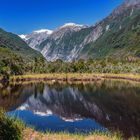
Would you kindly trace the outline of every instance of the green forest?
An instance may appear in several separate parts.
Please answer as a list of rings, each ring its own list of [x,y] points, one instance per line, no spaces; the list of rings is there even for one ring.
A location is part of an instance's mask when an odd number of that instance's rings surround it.
[[[77,61],[69,62],[65,62],[61,60],[57,60],[53,62],[48,62],[42,57],[37,57],[32,60],[25,59],[21,56],[11,51],[7,48],[0,48],[0,75],[16,75],[31,74],[36,73],[34,74],[51,73],[116,73],[114,74],[121,73],[140,73],[140,60],[135,58],[130,57],[120,60],[113,60],[112,58],[100,59],[91,59],[85,60],[87,61],[81,59]]]

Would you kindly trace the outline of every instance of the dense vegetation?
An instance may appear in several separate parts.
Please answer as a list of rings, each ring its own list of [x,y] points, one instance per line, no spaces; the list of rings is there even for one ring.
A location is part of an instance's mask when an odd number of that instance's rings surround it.
[[[130,57],[123,60],[118,61],[120,60],[106,59],[102,59],[96,60],[91,59],[84,61],[86,60],[81,60],[73,62],[63,62],[62,60],[58,60],[54,62],[48,62],[43,59],[45,58],[40,57],[36,58],[31,61],[28,62],[23,59],[20,55],[15,54],[15,53],[10,51],[7,49],[0,48],[0,58],[0,74],[3,75],[17,75],[41,73],[135,73],[140,73],[140,60],[138,59],[134,59]],[[4,53],[4,57],[3,55]]]
[[[60,60],[58,60],[54,62],[48,62],[46,65],[46,72],[50,73],[54,72],[55,73],[62,73],[60,72],[69,73],[140,73],[140,61],[138,60],[136,60],[132,61],[131,58],[127,58],[131,60],[122,60],[120,61],[111,59],[107,58],[109,59],[100,59],[98,60],[90,59],[86,61],[85,60],[81,60],[73,62],[64,62]]]
[[[41,71],[42,73],[42,66],[41,68],[37,68],[39,63],[41,67],[42,60],[43,62],[44,60],[44,59],[42,55],[38,52],[30,48],[21,38],[16,35],[5,31],[1,29],[0,30],[0,75],[5,75],[7,79],[9,76],[10,75],[21,75],[28,72],[31,73],[35,73],[36,71],[40,73]]]
[[[20,140],[22,137],[22,131],[24,127],[24,124],[18,120],[12,119],[14,118],[10,118],[6,116],[5,116],[4,112],[1,110],[0,111],[0,139],[3,140]]]
[[[19,55],[7,48],[1,48],[0,46],[0,74],[3,75],[21,75],[27,73],[34,73],[39,72],[37,73],[45,72],[44,69],[44,67],[45,61],[43,57],[34,58],[33,60],[29,61],[28,61],[25,59],[20,55]]]
[[[16,35],[12,33],[7,32],[2,29],[0,29],[0,49],[1,47],[10,49],[10,50],[15,52],[13,53],[15,53],[22,56],[23,58],[27,60],[28,58],[28,60],[33,59],[33,58],[43,56],[40,53],[30,48],[27,43],[22,40],[21,38]]]

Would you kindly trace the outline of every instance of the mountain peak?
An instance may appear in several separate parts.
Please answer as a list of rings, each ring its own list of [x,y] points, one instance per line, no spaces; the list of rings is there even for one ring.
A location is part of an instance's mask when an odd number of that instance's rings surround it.
[[[85,25],[82,25],[74,23],[67,23],[60,27],[60,28],[73,27],[83,27]]]
[[[44,29],[40,29],[42,30],[37,30],[32,33],[45,33],[46,32],[48,34],[52,34],[54,32],[52,30]]]

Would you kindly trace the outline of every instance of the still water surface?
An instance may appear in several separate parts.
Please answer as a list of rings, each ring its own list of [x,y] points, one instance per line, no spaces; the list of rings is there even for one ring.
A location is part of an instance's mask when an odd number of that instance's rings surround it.
[[[84,133],[88,133],[94,131],[108,131],[110,130],[115,131],[120,130],[126,137],[133,136],[140,136],[140,83],[135,83],[123,81],[106,80],[90,83],[77,83],[73,84],[63,83],[31,83],[10,85],[6,85],[0,88],[0,106],[4,108],[9,116],[15,116],[21,119],[28,125],[33,126],[36,130],[40,130],[45,131],[47,130],[55,132],[67,131],[71,133],[80,132]]]

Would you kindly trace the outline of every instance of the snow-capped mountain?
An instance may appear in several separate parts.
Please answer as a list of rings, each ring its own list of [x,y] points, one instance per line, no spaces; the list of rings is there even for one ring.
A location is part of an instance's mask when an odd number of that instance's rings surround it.
[[[53,33],[53,31],[51,30],[46,29],[43,29],[35,31],[32,33],[44,33],[48,34],[48,35]]]
[[[62,26],[58,28],[60,29],[69,28],[74,30],[77,31],[86,26],[84,25],[82,25],[74,23],[67,23]]]
[[[73,23],[67,23],[62,26],[54,30],[54,32],[48,37],[51,39],[52,39],[56,41],[56,40],[64,37],[65,35],[70,34],[74,32],[80,31],[82,29],[87,27],[85,25],[81,25]]]
[[[40,29],[42,30],[37,30],[32,32],[31,34],[25,35],[19,35],[23,40],[27,42],[30,47],[34,49],[39,50],[38,47],[40,44],[41,43],[46,39],[48,39],[46,38],[54,32],[52,30],[44,29]]]
[[[78,32],[83,29],[88,27],[88,26],[72,23],[67,23],[62,26],[58,28],[53,31],[44,29],[36,31],[28,35],[20,35],[21,38],[28,43],[30,47],[35,49],[41,52],[47,60],[51,61],[59,59],[64,59],[62,58],[66,56],[63,56],[62,52],[60,52],[60,48],[59,48],[55,50],[51,50],[53,49],[52,46],[54,41],[55,45],[59,45],[60,47],[62,46],[58,44],[61,43],[61,39],[65,38],[65,36],[68,36],[76,32]],[[73,49],[69,56],[67,56],[66,60],[69,61],[72,59],[73,59],[74,54]],[[51,51],[55,51],[51,57],[50,53]],[[62,50],[63,52],[63,47]],[[59,54],[58,52],[59,50]],[[72,54],[73,56],[71,56]]]
[[[30,35],[22,35],[21,37],[28,43],[30,47],[39,50],[48,61],[54,61],[58,59],[61,59],[65,61],[71,61],[79,59],[97,58],[114,57],[116,60],[116,56],[123,57],[131,56],[135,57],[140,56],[139,45],[138,38],[136,41],[129,38],[129,36],[136,34],[135,37],[139,37],[140,36],[136,33],[140,31],[139,30],[140,20],[139,21],[140,15],[140,0],[124,0],[124,2],[112,12],[109,16],[97,23],[93,26],[86,26],[73,23],[68,23],[62,26],[51,32],[40,32],[38,33],[34,32]]]
[[[103,30],[99,27],[87,27],[89,26],[75,24],[69,23],[70,24],[66,24],[55,30],[52,35],[48,37],[45,41],[40,44],[40,48],[42,48],[42,50],[41,52],[45,58],[49,61],[54,61],[58,59],[61,59],[65,61],[71,61],[76,59],[79,58],[79,55],[85,45],[92,41],[96,40],[101,34],[101,30]],[[95,28],[95,30],[91,30],[94,28]]]

